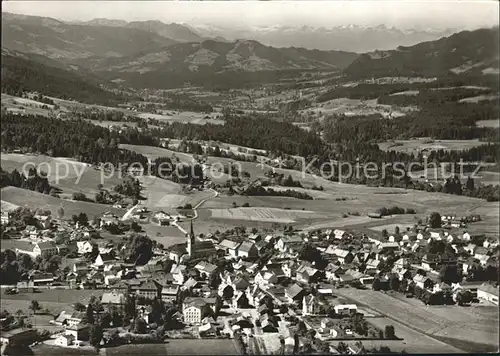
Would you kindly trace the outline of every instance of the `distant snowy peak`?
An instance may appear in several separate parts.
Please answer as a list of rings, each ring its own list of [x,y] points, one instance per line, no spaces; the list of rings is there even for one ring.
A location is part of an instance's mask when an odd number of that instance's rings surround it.
[[[124,27],[127,25],[127,21],[121,20],[112,19],[100,18],[96,18],[86,22],[82,22],[80,21],[75,23],[82,25],[95,26],[99,26],[120,27]]]
[[[254,39],[267,45],[279,47],[288,47],[292,46],[312,49],[353,51],[358,53],[372,51],[377,49],[382,50],[394,49],[401,45],[405,46],[412,45],[420,42],[434,40],[451,35],[458,31],[453,29],[413,28],[398,28],[393,26],[379,25],[366,26],[353,24],[336,26],[331,28],[308,26],[285,26],[277,25],[242,27],[225,27],[208,24],[190,25],[200,36],[214,38],[221,35],[231,41],[240,38]]]

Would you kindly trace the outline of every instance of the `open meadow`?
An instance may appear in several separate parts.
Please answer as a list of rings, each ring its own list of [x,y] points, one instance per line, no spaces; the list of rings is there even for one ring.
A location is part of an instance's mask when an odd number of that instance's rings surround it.
[[[176,208],[188,204],[195,206],[204,200],[214,195],[214,193],[210,191],[199,191],[195,190],[191,191],[183,191],[182,187],[180,184],[164,179],[152,176],[141,176],[139,179],[143,187],[142,196],[147,199],[141,203],[152,210],[167,210],[171,211]]]
[[[413,226],[419,219],[423,219],[434,211],[444,214],[466,215],[476,213],[482,215],[483,221],[471,225],[471,231],[479,233],[498,234],[499,229],[497,212],[500,203],[490,203],[480,199],[441,193],[432,193],[410,189],[383,187],[372,187],[332,182],[322,178],[305,175],[301,182],[307,182],[314,181],[324,187],[324,191],[309,191],[321,195],[321,199],[305,200],[288,197],[258,196],[241,196],[237,195],[229,196],[222,194],[206,201],[200,211],[200,218],[207,219],[211,218],[230,223],[234,220],[245,221],[268,220],[259,216],[255,211],[249,210],[244,214],[231,212],[234,202],[238,208],[245,204],[255,208],[270,208],[279,209],[285,212],[289,210],[303,210],[316,212],[318,215],[304,216],[301,220],[298,215],[294,218],[281,218],[289,223],[295,219],[295,227],[307,229],[363,226],[371,228],[389,224],[404,226]],[[368,214],[373,212],[380,208],[393,206],[415,209],[416,215],[409,214],[397,215],[380,219],[369,218]],[[301,176],[301,172],[289,171]],[[202,213],[206,208],[212,211]]]
[[[153,160],[159,157],[167,157],[173,160],[174,163],[179,162],[191,164],[195,161],[192,154],[183,153],[160,147],[135,145],[123,144],[119,146],[121,148],[130,150],[141,154]],[[208,157],[205,166],[203,173],[213,181],[218,184],[224,183],[231,178],[229,175],[222,172],[222,165],[225,165],[237,162],[233,160],[226,158]],[[256,164],[254,163],[247,163],[251,165],[255,168]],[[248,162],[238,162],[239,163],[246,163]]]
[[[102,215],[105,212],[109,211],[121,217],[126,210],[114,208],[108,205],[89,202],[67,200],[54,197],[49,195],[15,187],[6,187],[1,189],[1,195],[2,201],[22,207],[26,207],[32,209],[36,206],[36,209],[50,210],[53,216],[57,216],[57,212],[61,206],[64,210],[65,217],[70,217],[75,214],[86,213],[90,220],[94,216]]]
[[[196,124],[204,124],[208,122],[216,124],[223,124],[223,120],[216,119],[215,117],[219,115],[218,113],[209,113],[209,114],[187,111],[170,110],[167,114],[156,114],[145,112],[138,112],[133,110],[129,110],[129,108],[113,107],[98,105],[90,105],[79,102],[50,97],[47,97],[51,99],[62,108],[68,111],[75,109],[79,109],[88,108],[102,110],[110,110],[123,112],[125,115],[138,117],[141,118],[150,118],[167,122],[188,122]],[[207,116],[211,119],[206,119]]]
[[[247,231],[250,231],[253,227],[260,231],[267,231],[271,232],[283,227],[286,224],[279,224],[275,222],[269,222],[253,220],[220,219],[213,218],[209,210],[199,209],[198,218],[193,221],[194,230],[196,234],[203,233],[203,234],[214,233],[218,231],[220,232],[237,227],[245,227]],[[189,231],[189,223],[185,222],[178,225],[182,226],[186,231]]]
[[[442,166],[440,167],[432,167],[422,170],[416,171],[412,171],[410,177],[414,180],[421,181],[426,180],[432,182],[439,182],[443,183],[446,179],[454,176],[454,173],[450,173],[449,167]],[[490,166],[485,166],[475,173],[473,177],[475,184],[492,185],[500,185],[500,173],[490,170],[493,168]],[[465,184],[469,176],[472,175],[472,172],[468,173],[464,173],[464,175],[460,178],[463,184]],[[460,167],[458,166],[455,168],[460,169]]]
[[[381,150],[411,153],[417,153],[424,150],[437,150],[441,149],[446,150],[458,150],[469,149],[487,143],[478,139],[464,140],[435,140],[428,138],[418,138],[420,139],[404,140],[392,140],[377,144]]]
[[[481,127],[489,127],[496,128],[500,127],[500,122],[497,118],[497,120],[480,120],[476,122],[476,126]]]
[[[233,201],[239,206],[248,201],[250,206],[289,207],[293,209],[301,209],[324,212],[334,216],[350,212],[365,215],[383,207],[398,206],[404,208],[412,208],[416,210],[417,216],[435,211],[445,214],[451,213],[464,214],[472,209],[476,209],[482,206],[493,207],[492,204],[477,198],[440,193],[432,193],[410,189],[382,187],[371,187],[359,185],[330,182],[325,180],[321,194],[326,198],[315,200],[306,200],[282,197],[264,197],[226,196],[222,195],[207,202],[205,207],[223,208],[225,203],[231,205]]]
[[[149,118],[157,120],[161,122],[180,122],[196,124],[204,124],[208,123],[215,124],[223,124],[225,121],[215,118],[221,114],[215,113],[208,113],[210,114],[196,112],[184,111],[171,111],[163,114],[141,113],[137,113],[136,116],[140,118],[148,119]]]
[[[297,219],[320,218],[325,218],[325,216],[312,211],[298,210],[285,210],[273,208],[262,208],[242,207],[240,208],[216,209],[211,209],[212,217],[218,219],[225,219],[248,220],[282,223],[291,223],[296,222]]]
[[[153,160],[160,157],[166,157],[170,158],[175,157],[179,158],[180,161],[185,162],[192,162],[192,155],[177,152],[167,149],[160,147],[140,145],[120,144],[119,147],[123,149],[128,149],[126,150],[134,151],[147,157]]]
[[[14,295],[6,295],[3,287],[0,291],[1,305],[1,310],[6,310],[13,315],[19,310],[23,311],[29,318],[32,323],[36,328],[48,330],[50,332],[60,331],[62,328],[50,323],[60,312],[64,310],[68,312],[72,311],[72,304],[78,301],[82,303],[87,304],[91,296],[101,297],[104,291],[90,290],[42,289],[38,292],[34,293],[21,293]],[[47,309],[47,313],[38,313],[34,315],[29,311],[29,307],[32,300],[37,300],[43,310]]]
[[[482,306],[461,307],[456,305],[450,306],[427,306],[420,301],[412,298],[396,298],[386,293],[369,290],[345,289],[337,289],[337,294],[360,304],[366,305],[391,319],[396,320],[416,330],[429,335],[450,337],[487,345],[496,345],[498,341],[499,329],[498,325],[499,319],[498,308]],[[396,335],[399,333],[396,328]]]
[[[435,354],[446,353],[466,353],[463,350],[418,332],[392,319],[385,317],[376,317],[372,318],[367,318],[369,322],[383,331],[388,324],[394,326],[397,337],[404,340],[364,340],[362,341],[365,348],[369,349],[374,348],[379,348],[382,346],[390,347],[391,351],[398,352],[404,350],[408,353],[412,354],[423,353]]]
[[[120,355],[139,355],[143,356],[166,355],[204,355],[208,354],[215,355],[229,355],[240,354],[232,339],[169,339],[167,342],[159,344],[125,345],[106,349],[105,351],[107,356]]]
[[[45,116],[49,116],[50,110],[53,106],[45,104],[41,102],[35,100],[14,96],[7,94],[1,93],[1,102],[8,112],[18,112],[26,114],[40,115]],[[46,108],[42,108],[43,105]]]
[[[400,107],[382,104],[378,104],[376,99],[366,100],[343,98],[336,98],[317,104],[313,107],[301,111],[304,113],[307,112],[313,112],[330,115],[333,114],[342,114],[348,116],[366,116],[379,114],[384,117],[389,117],[389,115],[396,118],[397,117],[405,116],[409,112],[417,110],[415,107]]]
[[[1,155],[1,163],[2,169],[9,171],[16,169],[20,172],[26,171],[31,168],[35,168],[38,170],[46,173],[50,184],[62,190],[61,197],[71,197],[72,193],[79,192],[87,194],[90,199],[98,192],[98,185],[101,184],[104,189],[111,189],[122,181],[117,173],[112,176],[87,164],[72,159],[61,157],[52,157],[44,155],[32,155],[12,153],[6,153]]]
[[[58,346],[49,345],[43,344],[45,343],[40,343],[31,349],[34,356],[92,356],[96,355],[95,349],[91,348],[84,347],[74,348],[62,348]]]
[[[137,123],[136,122],[122,121],[116,121],[96,120],[89,120],[89,122],[95,125],[104,127],[109,128],[114,128],[118,127],[122,128],[131,127],[137,127]]]
[[[5,301],[5,308],[9,308],[9,303],[13,304],[18,303],[28,303],[32,300],[37,300],[41,305],[44,308],[51,303],[60,303],[66,309],[71,308],[71,304],[78,301],[85,303],[93,296],[99,297],[105,292],[102,290],[97,290],[57,289],[40,289],[40,291],[35,293],[21,293],[13,295],[9,295],[5,294],[5,289],[0,289],[0,294],[2,301],[2,309]]]
[[[186,241],[185,235],[175,226],[160,226],[151,223],[142,225],[142,227],[147,236],[166,247],[174,244],[181,243]],[[187,232],[189,228],[189,225],[183,224],[186,226],[183,226]]]

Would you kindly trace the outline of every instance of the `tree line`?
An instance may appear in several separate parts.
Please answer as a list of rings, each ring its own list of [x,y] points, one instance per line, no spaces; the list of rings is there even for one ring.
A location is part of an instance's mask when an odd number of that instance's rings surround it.
[[[4,171],[0,166],[0,188],[8,186],[12,186],[20,188],[27,189],[41,193],[48,194],[55,196],[57,195],[57,190],[51,187],[48,181],[46,173],[42,172],[37,172],[36,168],[29,168],[27,177],[24,173],[21,173],[16,169],[9,173],[10,172]]]

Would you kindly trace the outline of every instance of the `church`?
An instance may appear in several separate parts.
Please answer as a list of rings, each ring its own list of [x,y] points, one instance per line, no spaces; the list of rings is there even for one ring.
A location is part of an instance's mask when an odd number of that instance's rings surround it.
[[[217,252],[212,241],[196,241],[193,227],[193,223],[191,219],[190,226],[190,233],[186,235],[187,242],[170,246],[169,251],[169,258],[174,261],[178,264],[188,259],[208,258],[217,254]]]

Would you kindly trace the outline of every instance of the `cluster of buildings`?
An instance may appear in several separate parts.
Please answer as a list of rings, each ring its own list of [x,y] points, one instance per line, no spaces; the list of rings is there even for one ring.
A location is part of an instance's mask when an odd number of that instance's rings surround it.
[[[18,283],[18,289],[28,290],[41,286],[58,285],[65,288],[102,289],[101,305],[123,307],[128,296],[133,295],[137,298],[138,314],[148,323],[151,315],[151,301],[160,300],[166,305],[179,306],[176,317],[186,325],[196,327],[201,337],[220,336],[226,335],[232,337],[237,330],[248,335],[259,333],[279,333],[294,341],[295,328],[290,318],[299,318],[318,332],[317,337],[326,340],[352,335],[352,331],[336,323],[335,319],[359,313],[357,305],[340,302],[334,295],[335,289],[345,286],[371,289],[376,279],[381,284],[388,284],[395,277],[430,293],[456,293],[469,289],[478,300],[498,305],[498,285],[481,281],[460,281],[449,285],[440,280],[439,274],[443,266],[455,265],[466,273],[474,265],[498,267],[498,241],[485,238],[482,244],[477,244],[477,238],[464,231],[453,234],[446,230],[408,230],[389,237],[358,235],[342,230],[330,230],[308,234],[268,235],[258,234],[221,237],[210,235],[196,238],[191,221],[191,230],[186,236],[186,242],[163,249],[155,247],[151,258],[144,266],[122,261],[117,246],[105,241],[97,244],[98,252],[90,263],[83,259],[73,264],[68,272],[59,276],[33,271],[27,281]],[[35,256],[48,256],[60,253],[62,248],[69,249],[77,256],[86,256],[95,249],[94,242],[89,237],[91,228],[74,229],[88,234],[61,247],[50,241],[40,241],[33,244],[32,250],[17,251]],[[57,338],[57,345],[66,346],[88,340],[88,327],[82,324],[82,314],[77,312],[69,313],[63,312],[53,322],[66,328]],[[438,241],[449,244],[455,253],[444,256],[427,252],[429,245]],[[311,318],[319,318],[322,325],[319,329],[310,322]],[[218,313],[222,307],[228,315],[221,317]],[[304,251],[305,246],[313,251],[309,256]]]

